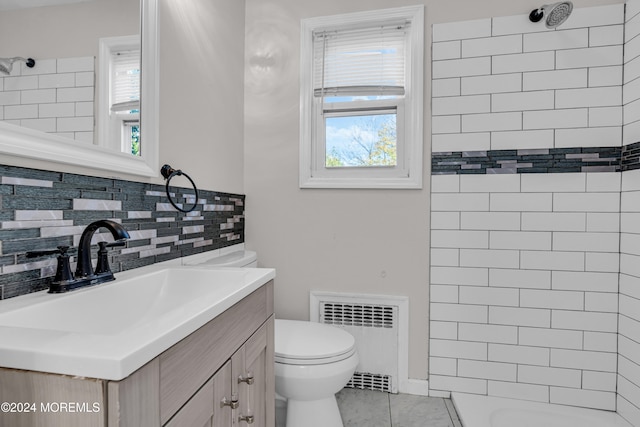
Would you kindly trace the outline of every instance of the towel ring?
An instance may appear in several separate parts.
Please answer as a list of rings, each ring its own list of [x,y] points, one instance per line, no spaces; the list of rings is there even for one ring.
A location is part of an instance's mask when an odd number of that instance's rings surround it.
[[[161,168],[161,175],[165,178],[166,182],[166,193],[169,201],[174,208],[181,212],[187,213],[193,211],[197,205],[199,200],[198,191],[196,185],[190,176],[178,169],[178,170],[173,169],[170,165],[166,164]],[[181,176],[181,175],[186,177],[191,183],[195,192],[195,201],[193,205],[190,209],[184,209],[180,207],[172,200],[169,189],[170,180],[175,176]]]

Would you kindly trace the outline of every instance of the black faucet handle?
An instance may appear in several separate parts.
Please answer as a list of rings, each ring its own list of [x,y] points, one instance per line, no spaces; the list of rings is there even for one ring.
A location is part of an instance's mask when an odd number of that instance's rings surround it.
[[[113,247],[125,246],[126,245],[126,241],[122,240],[118,240],[113,242],[107,243],[105,241],[106,245],[105,246],[106,248]]]
[[[126,245],[126,242],[122,240],[118,240],[113,242],[106,242],[104,241],[98,242],[99,249],[98,252],[98,259],[95,271],[95,274],[111,274],[111,272],[108,260],[108,253],[107,248],[111,247],[124,246]]]
[[[67,253],[69,246],[59,246],[58,249],[60,254],[57,259],[58,259],[56,274],[53,282],[60,283],[64,283],[69,282],[74,280],[74,276],[71,270],[69,262],[69,256]]]
[[[69,248],[69,246],[58,246],[57,249],[46,250],[36,251],[29,251],[26,253],[26,257],[29,258],[34,258],[44,256],[57,254],[66,255],[67,252]]]
[[[125,246],[126,242],[123,240],[117,240],[119,241],[109,242],[104,241],[98,242],[99,249],[98,254],[102,254],[107,252],[107,248],[114,247]]]
[[[55,276],[52,283],[66,283],[74,280],[74,277],[71,271],[69,263],[69,256],[67,253],[69,246],[58,246],[57,249],[37,251],[30,251],[26,253],[27,258],[33,258],[50,255],[58,254],[57,261],[57,267]]]

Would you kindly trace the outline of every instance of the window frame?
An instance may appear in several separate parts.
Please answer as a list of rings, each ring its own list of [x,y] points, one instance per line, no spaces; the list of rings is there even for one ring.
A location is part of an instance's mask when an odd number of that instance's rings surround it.
[[[126,119],[122,120],[122,128],[121,130],[122,134],[121,138],[122,144],[122,152],[130,154],[136,156],[141,156],[141,152],[140,141],[138,141],[139,146],[139,150],[138,154],[133,154],[133,145],[132,140],[133,128],[137,126],[139,131],[140,126],[140,122],[139,117],[132,119]]]
[[[424,30],[424,6],[420,5],[305,19],[301,21],[300,115],[300,135],[299,184],[300,188],[363,188],[422,189],[423,135]],[[370,101],[360,104],[366,108],[365,104],[396,105],[397,125],[397,166],[336,167],[325,167],[326,154],[324,134],[325,130],[323,111],[333,114],[336,110],[353,109],[358,106],[356,102],[323,103],[321,98],[314,96],[313,80],[313,32],[318,31],[360,27],[372,24],[397,21],[399,18],[411,21],[405,89],[404,99],[400,100]],[[361,109],[364,114],[375,110]]]
[[[112,56],[117,52],[137,49],[141,49],[140,37],[136,35],[131,36],[120,36],[101,38],[99,40],[99,61],[100,71],[99,76],[98,127],[98,145],[119,152],[131,154],[127,149],[128,142],[124,140],[124,133],[126,126],[125,122],[132,122],[137,121],[140,126],[140,113],[118,113],[111,111],[112,103],[112,69],[113,65],[112,60]]]

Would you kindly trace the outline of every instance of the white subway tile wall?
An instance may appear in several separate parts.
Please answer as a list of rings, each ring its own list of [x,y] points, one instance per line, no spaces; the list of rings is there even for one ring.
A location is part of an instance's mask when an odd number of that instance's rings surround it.
[[[594,184],[595,192],[586,183],[611,174],[581,174],[437,175],[432,177],[433,194],[432,251],[447,250],[446,256],[432,258],[431,282],[437,291],[432,290],[431,319],[448,332],[435,339],[436,347],[431,349],[431,356],[446,359],[430,367],[433,389],[444,391],[488,392],[500,396],[509,391],[509,396],[557,403],[572,402],[581,406],[591,406],[595,389],[603,397],[597,407],[615,410],[615,392],[610,385],[616,371],[617,295],[617,264],[589,263],[589,255],[618,255],[619,234],[615,232],[595,232],[587,230],[587,214],[605,214],[618,209],[620,197],[619,186]],[[460,381],[461,377],[475,380],[470,382]],[[613,344],[605,347],[597,342]]]
[[[35,68],[28,68],[24,63],[16,63],[10,75],[0,77],[0,119],[9,123],[85,142],[94,142],[94,108],[93,104],[95,90],[94,57],[87,57],[48,59],[37,59]]]
[[[620,224],[620,265],[618,313],[617,403],[617,411],[634,425],[640,425],[640,267],[640,228],[638,224],[640,217],[640,169],[622,172],[622,181]],[[626,4],[625,44],[623,102],[623,144],[631,144],[640,141],[640,0],[629,0]],[[596,380],[603,390],[607,386],[612,387],[612,380],[587,378],[588,384]],[[594,301],[602,310],[614,308],[614,301]],[[594,339],[591,343],[594,347],[607,344]]]
[[[624,417],[640,426],[640,270],[640,239],[631,235],[640,232],[640,183],[640,172],[518,173],[514,166],[504,175],[480,174],[432,175],[430,388],[438,393],[458,391],[620,411]],[[634,40],[624,28],[624,4],[576,9],[567,22],[553,32],[532,24],[523,16],[494,18],[464,23],[436,24],[433,28],[433,123],[434,127],[432,153],[462,152],[469,157],[486,150],[529,150],[585,147],[616,147],[640,141],[640,109],[640,84],[628,75],[629,58],[625,58],[625,81],[637,88],[635,98],[622,91],[623,44]],[[575,155],[567,151],[567,158],[588,158],[588,151]],[[617,285],[620,267],[628,285]],[[627,112],[629,104],[638,111],[633,120]],[[635,68],[640,77],[640,58]]]
[[[555,31],[540,30],[541,26],[527,25],[525,16],[506,17],[465,22],[437,24],[433,25],[433,121],[439,124],[438,138],[434,138],[433,152],[536,148],[552,148],[621,145],[621,125],[624,4],[609,6],[575,9],[569,20]],[[481,139],[469,134],[478,132],[486,133]],[[640,101],[637,114],[640,120]],[[443,125],[448,118],[450,126]],[[607,106],[613,110],[600,110]]]

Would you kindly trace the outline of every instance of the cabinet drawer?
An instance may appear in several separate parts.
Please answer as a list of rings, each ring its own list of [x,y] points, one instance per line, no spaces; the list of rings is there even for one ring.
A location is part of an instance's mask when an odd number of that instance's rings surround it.
[[[213,379],[210,379],[164,427],[182,427],[186,426],[199,427],[210,426],[214,411],[214,405],[213,407],[214,398]]]
[[[160,412],[161,424],[165,424],[189,399],[193,394],[194,390],[198,390],[230,357],[273,313],[273,281],[270,281],[208,323],[198,330],[160,355]]]

